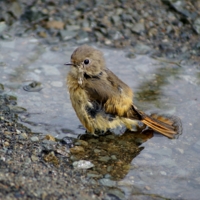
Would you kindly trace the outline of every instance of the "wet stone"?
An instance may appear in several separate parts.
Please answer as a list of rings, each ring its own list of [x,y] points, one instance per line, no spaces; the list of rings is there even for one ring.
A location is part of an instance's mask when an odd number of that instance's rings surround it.
[[[10,110],[15,113],[23,113],[27,111],[25,108],[16,106],[12,106],[14,107],[10,107]]]
[[[35,162],[39,160],[38,156],[34,155],[31,155],[31,159],[34,163]]]
[[[111,199],[122,200],[122,199],[126,199],[125,195],[121,190],[117,189],[112,189],[108,190],[108,196],[112,197],[111,198]]]
[[[1,21],[0,24],[0,33],[2,33],[5,29],[6,31],[7,26],[5,22],[3,21]]]
[[[52,151],[43,157],[44,161],[49,162],[47,163],[52,163],[53,165],[58,166],[59,164],[59,159],[58,159],[53,151]]]
[[[80,45],[88,42],[89,40],[89,36],[87,32],[85,31],[81,31],[83,30],[79,31],[77,36],[76,43]]]
[[[30,158],[26,158],[25,160],[25,164],[27,164],[27,165],[31,163],[31,159]]]
[[[86,146],[84,147],[88,146],[88,142],[87,142],[83,140],[77,140],[75,143],[76,146]]]
[[[61,30],[60,32],[61,38],[63,41],[67,41],[71,39],[72,39],[77,36],[77,31],[71,30]]]
[[[111,17],[112,22],[116,25],[119,23],[120,19],[121,18],[117,15],[115,15]]]
[[[13,36],[7,33],[3,34],[1,36],[2,39],[8,41],[12,41],[14,39]]]
[[[98,158],[99,161],[104,162],[108,162],[111,158],[108,156],[102,156]]]
[[[29,139],[33,142],[38,142],[39,140],[40,139],[36,136],[33,136]]]
[[[152,51],[151,47],[148,46],[144,44],[139,43],[135,46],[134,47],[134,52],[138,54],[142,54],[142,55],[146,54],[150,52],[152,52]]]
[[[105,186],[111,187],[115,187],[116,185],[116,181],[115,181],[105,178],[102,179],[101,180],[100,178],[99,183]]]
[[[141,33],[145,30],[144,23],[137,23],[135,24],[134,24],[132,29],[131,30],[135,33],[140,34]]]
[[[55,137],[51,136],[53,135],[48,134],[46,136],[45,134],[45,139],[48,140],[52,141],[56,141]],[[43,142],[44,142],[44,141],[43,140]]]
[[[112,155],[111,158],[113,160],[117,160],[117,159],[116,155]]]
[[[194,22],[193,27],[198,34],[200,35],[200,18],[197,18]]]
[[[26,133],[21,133],[20,135],[19,133],[18,139],[21,140],[26,140],[28,137]]]
[[[42,90],[43,88],[42,83],[35,81],[32,82],[28,84],[23,86],[23,89],[28,92],[38,92]]]
[[[70,31],[76,31],[80,29],[80,26],[78,25],[67,25],[66,29]]]
[[[136,58],[136,55],[132,52],[130,52],[126,54],[126,57],[131,59]]]
[[[87,173],[87,177],[92,178],[100,178],[102,176],[99,174]]]
[[[65,145],[70,148],[72,148],[74,144],[74,140],[76,139],[69,137],[66,137],[62,138],[61,142]]]
[[[101,150],[97,149],[92,150],[95,151],[93,152],[97,154],[101,152]]]
[[[56,142],[55,141],[47,140],[43,140],[42,142],[42,146],[45,150],[50,151],[51,151],[55,149]]]
[[[76,154],[77,153],[81,153],[85,152],[84,148],[81,146],[76,146],[71,148],[70,147],[70,152]]]
[[[94,167],[94,163],[93,165],[90,161],[82,160],[77,161],[73,162],[73,164],[74,168],[79,169],[88,169]]]
[[[4,62],[0,62],[0,67],[2,67],[6,66],[6,63]]]

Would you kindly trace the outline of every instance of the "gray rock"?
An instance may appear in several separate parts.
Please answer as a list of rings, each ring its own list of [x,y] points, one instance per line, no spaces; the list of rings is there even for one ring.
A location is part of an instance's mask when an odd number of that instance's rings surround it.
[[[54,150],[55,149],[54,146],[56,143],[55,141],[47,140],[43,140],[42,142],[42,146],[45,150],[50,151]]]
[[[24,140],[28,138],[27,134],[25,133],[21,133],[18,138],[20,139],[18,140]]]
[[[98,174],[87,173],[87,177],[92,178],[100,178],[101,176],[102,175]]]
[[[94,163],[93,165],[90,161],[82,160],[77,161],[73,162],[73,164],[74,168],[79,169],[88,169],[94,167]]]
[[[119,23],[120,19],[119,15],[115,15],[111,17],[111,19],[114,25],[117,25]]]
[[[99,161],[104,162],[108,162],[111,158],[108,156],[102,156],[98,158]]]
[[[38,142],[39,140],[40,139],[36,136],[33,136],[29,139],[33,142]]]
[[[80,29],[80,26],[78,25],[67,25],[66,29],[69,31],[76,31]]]
[[[100,153],[102,151],[98,149],[94,149],[94,151],[93,149],[94,153]]]
[[[31,159],[30,158],[26,158],[25,161],[26,166],[27,165],[31,163]]]
[[[135,46],[134,47],[135,53],[139,54],[143,54],[141,55],[146,54],[152,51],[152,49],[148,46],[144,44],[139,43]]]
[[[145,30],[145,28],[144,23],[139,22],[139,23],[134,24],[131,30],[135,33],[140,34]]]
[[[194,22],[193,27],[196,32],[200,35],[200,18],[197,18]]]
[[[61,39],[65,41],[67,41],[71,39],[72,39],[77,36],[77,31],[71,30],[62,30],[60,31],[61,37]]]
[[[35,162],[39,160],[38,156],[34,155],[31,155],[31,159],[34,163]]]
[[[76,43],[79,44],[83,44],[88,42],[89,40],[89,36],[87,32],[86,31],[82,31],[82,30],[78,32]]]
[[[38,92],[42,90],[43,88],[42,83],[37,81],[32,81],[34,82],[28,83],[27,84],[23,86],[23,89],[28,92]]]
[[[116,155],[113,155],[112,154],[111,159],[116,160],[117,160],[117,159]]]
[[[99,183],[105,186],[111,187],[115,187],[116,185],[116,181],[115,181],[105,178],[102,179],[101,180],[100,178]]]
[[[6,31],[7,26],[5,22],[3,21],[1,22],[0,23],[0,33],[2,33],[5,29]]]

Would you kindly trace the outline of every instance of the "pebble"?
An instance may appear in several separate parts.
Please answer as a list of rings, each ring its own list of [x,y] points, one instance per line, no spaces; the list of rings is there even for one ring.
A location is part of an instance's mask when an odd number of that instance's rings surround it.
[[[55,147],[56,143],[55,141],[45,139],[45,140],[42,141],[42,146],[45,150],[50,151],[54,150],[55,149],[54,145]]]
[[[108,191],[108,195],[109,194],[113,195],[107,199],[111,200],[120,200],[127,199],[125,195],[125,193],[123,193],[123,191],[119,189],[115,188],[111,189]]]
[[[92,178],[100,178],[101,176],[101,174],[99,174],[87,173],[87,177]]]
[[[80,146],[78,145],[83,146],[87,147],[88,146],[88,142],[87,142],[83,140],[77,140],[75,143],[76,146]]]
[[[166,176],[168,174],[164,171],[160,171],[161,174]]]
[[[101,150],[97,149],[92,150],[95,151],[93,152],[97,154],[101,152]]]
[[[140,34],[145,30],[144,23],[138,23],[134,24],[131,30],[136,33],[139,34]]]
[[[63,41],[67,41],[73,39],[75,36],[76,38],[77,32],[78,31],[70,30],[62,30],[61,32],[60,30],[61,37]]]
[[[23,133],[19,134],[19,138],[18,136],[19,140],[26,140],[28,137],[26,133]]]
[[[73,162],[73,165],[75,169],[88,169],[94,167],[94,163],[93,165],[90,161],[84,160],[81,160]]]
[[[23,86],[23,89],[28,92],[38,92],[42,90],[43,88],[42,83],[35,81],[32,82],[27,84]]]
[[[39,140],[40,139],[36,136],[33,136],[29,139],[33,142],[38,142]]]
[[[81,153],[85,152],[84,148],[81,146],[77,146],[70,148],[70,152],[73,154]]]
[[[115,181],[105,178],[102,179],[101,180],[100,178],[99,183],[105,186],[112,187],[116,187],[116,181]]]
[[[35,162],[39,160],[38,156],[32,155],[31,154],[31,159],[34,163]]]
[[[5,22],[6,21],[1,21],[0,24],[0,33],[2,33],[5,29],[6,31],[7,25]]]
[[[31,159],[29,158],[25,158],[25,162],[24,160],[25,164],[29,165],[31,163]],[[33,157],[33,159],[34,159],[34,158]]]
[[[117,160],[117,159],[116,155],[111,155],[111,159],[113,160]]]
[[[98,159],[99,161],[104,162],[108,162],[111,158],[108,156],[100,156]]]
[[[194,21],[193,26],[196,32],[200,35],[200,18],[198,18]]]

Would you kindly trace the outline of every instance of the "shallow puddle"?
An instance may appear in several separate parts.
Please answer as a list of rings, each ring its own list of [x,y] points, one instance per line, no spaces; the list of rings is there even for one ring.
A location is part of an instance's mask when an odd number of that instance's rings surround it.
[[[132,59],[126,57],[128,52],[122,50],[102,49],[106,58],[107,66],[114,72],[135,91],[135,103],[139,108],[148,113],[156,112],[175,115],[181,118],[183,125],[183,133],[178,139],[172,140],[156,134],[153,138],[151,132],[145,135],[137,133],[134,137],[128,133],[121,138],[112,135],[97,139],[83,138],[89,144],[89,148],[84,145],[84,153],[75,156],[74,160],[81,159],[86,159],[93,161],[96,165],[94,169],[87,172],[89,177],[96,178],[100,178],[100,182],[106,185],[118,187],[123,190],[128,198],[137,195],[153,194],[161,197],[183,199],[198,199],[200,194],[200,161],[199,157],[200,149],[200,70],[199,66],[189,66],[182,62],[180,66],[178,61],[170,62],[164,59],[154,59],[144,55],[137,55]],[[55,46],[50,46],[42,44],[37,40],[33,38],[17,38],[13,41],[0,41],[0,83],[3,84],[6,93],[18,97],[18,110],[19,116],[22,123],[32,129],[33,132],[38,132],[46,134],[50,134],[58,138],[62,138],[66,136],[77,138],[79,134],[83,134],[84,131],[71,106],[66,84],[66,76],[69,68],[63,64],[69,61],[71,54],[75,48],[62,44]],[[97,146],[92,158],[91,145]],[[94,155],[100,156],[96,159]],[[123,157],[128,159],[123,160]]]

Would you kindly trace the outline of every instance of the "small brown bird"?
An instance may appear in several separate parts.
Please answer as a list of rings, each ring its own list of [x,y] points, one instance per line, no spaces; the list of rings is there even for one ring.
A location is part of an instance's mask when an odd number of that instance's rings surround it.
[[[180,120],[156,115],[156,114],[149,116],[143,112],[138,110],[133,101],[133,93],[131,89],[106,67],[103,55],[100,51],[84,44],[76,49],[71,56],[71,63],[65,64],[71,66],[71,69],[68,74],[67,81],[71,101],[73,108],[74,108],[79,119],[88,132],[95,135],[109,131],[117,134],[125,132],[126,129],[130,130],[134,130],[137,125],[143,123],[152,129],[170,138],[173,138],[181,133],[181,125]]]

